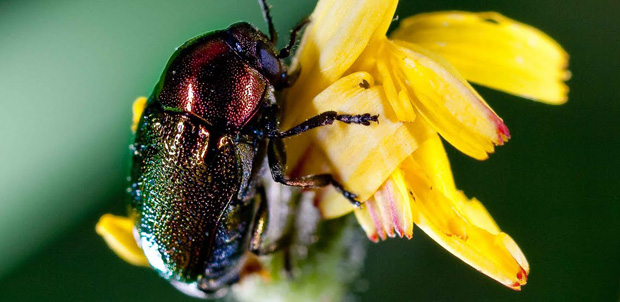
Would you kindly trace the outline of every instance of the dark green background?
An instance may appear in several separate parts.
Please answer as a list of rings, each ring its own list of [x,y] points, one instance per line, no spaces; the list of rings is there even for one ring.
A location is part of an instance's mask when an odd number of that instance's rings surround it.
[[[244,19],[265,29],[258,6],[254,0],[132,1],[0,1],[0,263],[0,301],[76,301],[187,300],[149,270],[131,267],[118,259],[94,232],[94,223],[103,212],[123,213],[124,185],[127,165],[131,103],[136,96],[149,94],[173,49],[192,36]],[[402,16],[428,11],[457,9],[477,11],[494,10],[542,29],[560,42],[571,55],[570,68],[573,73],[569,103],[556,108],[485,89],[479,90],[510,128],[513,138],[486,162],[477,162],[449,149],[458,186],[470,196],[478,196],[504,230],[518,242],[532,266],[529,282],[520,293],[507,289],[459,261],[417,230],[412,241],[394,239],[371,246],[362,279],[356,286],[361,301],[460,300],[541,301],[617,301],[620,297],[620,178],[618,154],[620,135],[620,102],[618,98],[620,43],[620,1],[541,0],[533,1],[424,1],[402,0],[398,12]],[[282,35],[313,8],[312,1],[272,0],[274,19]]]

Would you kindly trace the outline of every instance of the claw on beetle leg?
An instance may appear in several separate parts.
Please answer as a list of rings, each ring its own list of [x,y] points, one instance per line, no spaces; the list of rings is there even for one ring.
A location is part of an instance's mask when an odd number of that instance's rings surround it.
[[[247,277],[254,275],[259,276],[265,283],[270,282],[272,278],[271,274],[261,263],[258,257],[252,253],[246,253],[246,260],[239,274],[240,280],[243,281]]]
[[[345,197],[354,207],[359,208],[361,207],[361,203],[360,201],[356,199],[357,195],[344,189],[342,185],[339,183],[335,182],[331,184],[335,189]]]

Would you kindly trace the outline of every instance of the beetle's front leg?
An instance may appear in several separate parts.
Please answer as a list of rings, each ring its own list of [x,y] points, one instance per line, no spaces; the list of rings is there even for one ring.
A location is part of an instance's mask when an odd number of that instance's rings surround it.
[[[318,127],[330,125],[337,121],[343,122],[347,124],[356,124],[368,126],[373,122],[378,123],[378,115],[372,115],[368,113],[357,115],[339,114],[334,111],[327,111],[315,116],[314,116],[286,131],[280,132],[273,132],[268,136],[275,138],[284,138],[294,136]]]
[[[268,151],[268,160],[272,176],[275,181],[286,185],[304,188],[317,188],[332,185],[337,190],[355,206],[360,208],[361,204],[360,201],[356,200],[357,195],[344,189],[344,188],[340,183],[335,180],[331,174],[324,174],[308,175],[296,178],[288,178],[285,176],[286,162],[286,154],[284,145],[281,139],[277,138],[269,140]]]

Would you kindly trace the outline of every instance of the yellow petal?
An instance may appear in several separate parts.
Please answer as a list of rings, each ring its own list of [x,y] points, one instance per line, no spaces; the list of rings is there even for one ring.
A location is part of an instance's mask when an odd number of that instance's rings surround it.
[[[412,155],[413,159],[417,162],[428,177],[434,188],[443,193],[448,199],[452,201],[459,211],[473,224],[493,234],[498,234],[500,230],[496,223],[480,202],[476,199],[469,200],[462,192],[457,190],[454,181],[449,161],[441,140],[439,136],[435,135],[424,142]]]
[[[423,166],[416,162],[413,156],[403,162],[400,167],[413,197],[412,207],[413,219],[418,226],[434,240],[451,253],[478,270],[508,287],[519,290],[522,285],[526,284],[529,267],[522,252],[510,237],[500,231],[477,200],[472,203],[466,200],[452,200],[434,185],[432,178],[423,170]]]
[[[385,240],[389,237],[395,237],[395,235],[402,237],[412,238],[413,234],[413,222],[409,198],[402,198],[408,195],[401,195],[398,182],[404,184],[403,179],[396,176],[389,179],[384,183],[380,190],[377,191],[374,196],[365,202],[360,208],[355,210],[356,217],[366,232],[369,239],[376,242],[380,239]]]
[[[132,265],[141,266],[150,266],[142,250],[137,244],[133,235],[133,230],[135,223],[134,219],[126,217],[117,216],[109,214],[105,214],[100,219],[96,226],[96,231],[106,242],[111,249],[121,258]]]
[[[145,107],[146,107],[147,99],[146,97],[138,97],[134,102],[132,107],[132,111],[133,115],[132,122],[131,130],[135,133],[139,122]]]
[[[378,237],[383,240],[387,240],[387,235],[391,229],[389,226],[389,221],[386,221],[384,215],[382,215],[381,210],[377,202],[373,197],[364,204],[370,214],[370,216],[377,230]]]
[[[412,197],[408,192],[406,181],[401,169],[397,168],[383,185],[380,190],[383,194],[384,198],[389,201],[392,217],[393,226],[399,236],[411,239],[413,235],[413,219],[410,205]]]
[[[396,167],[433,133],[428,127],[420,127],[421,122],[407,123],[399,123],[391,111],[385,111],[390,107],[381,86],[374,86],[374,79],[368,73],[358,72],[342,78],[317,96],[311,106],[306,107],[302,120],[328,110],[335,110],[342,113],[353,114],[369,113],[379,115],[379,123],[367,126],[338,123],[329,126],[317,128],[305,134],[285,140],[291,166],[298,167],[300,176],[324,171],[315,171],[321,163],[308,161],[312,156],[307,152],[323,152],[336,178],[342,182],[346,188],[358,195],[359,200],[364,201],[371,197],[390,175]],[[334,211],[340,215],[353,210],[350,206],[342,210],[324,208],[319,203],[322,213],[328,217],[332,217]],[[364,80],[371,86],[367,89],[359,86]],[[310,141],[317,145],[308,151]],[[327,198],[322,198],[328,203]]]
[[[380,229],[384,230],[383,231],[383,236],[380,235],[381,239],[386,240],[386,235],[391,238],[395,237],[395,229],[398,224],[399,226],[398,220],[396,217],[397,210],[394,207],[394,200],[393,196],[395,196],[393,188],[393,184],[388,180],[382,187],[383,189],[378,190],[374,195],[374,200],[367,202],[369,206],[372,204],[376,205],[376,210],[378,213],[382,225]]]
[[[369,210],[368,209],[368,202],[365,202],[360,208],[356,208],[354,212],[357,220],[359,222],[366,234],[369,239],[374,242],[378,242],[379,240],[378,232]]]
[[[457,190],[454,181],[450,163],[440,138],[438,135],[433,135],[420,146],[413,154],[414,159],[426,173],[435,187],[451,199],[455,199]]]
[[[393,76],[392,72],[390,72],[391,66],[389,66],[382,60],[378,60],[376,63],[376,67],[378,72],[381,77],[380,80],[385,92],[387,98],[391,105],[393,110],[395,113],[398,120],[405,122],[413,122],[416,116],[411,100],[408,95],[406,88],[398,77]]]
[[[467,80],[502,91],[551,104],[561,104],[567,101],[568,87],[563,83],[571,76],[567,70],[568,56],[558,43],[542,32],[530,26],[518,22],[493,12],[477,13],[454,11],[422,14],[410,17],[402,21],[400,27],[392,34],[393,38],[411,42],[440,55],[447,59]]]
[[[398,1],[394,0],[383,1],[363,0],[343,0],[335,1],[321,0],[317,5],[310,18],[311,22],[304,32],[294,64],[294,68],[301,67],[301,74],[294,86],[289,90],[288,95],[292,96],[288,101],[294,105],[287,109],[283,127],[290,127],[299,114],[298,110],[307,105],[318,93],[343,76],[358,58],[373,37],[385,36],[386,32],[396,8]]]
[[[401,237],[405,236],[410,239],[413,235],[413,223],[409,203],[389,187],[394,183],[389,179],[378,193],[379,198],[372,198],[367,201],[359,208],[355,208],[355,214],[358,221],[371,241],[378,242],[380,238],[385,241],[388,236],[393,238],[396,234]]]
[[[413,44],[398,41],[396,42],[387,41],[392,58],[397,61],[396,72],[402,73],[401,77],[407,79],[411,94],[415,96],[413,104],[426,121],[450,143],[464,153],[477,159],[486,159],[489,153],[494,152],[494,145],[502,145],[509,137],[509,131],[503,122],[472,87],[445,61]]]
[[[317,202],[317,206],[321,214],[324,219],[331,219],[340,217],[344,215],[348,214],[356,209],[349,200],[343,197],[342,194],[331,187],[327,187],[322,190],[323,195],[321,195]],[[327,170],[326,173],[332,172],[331,170]]]

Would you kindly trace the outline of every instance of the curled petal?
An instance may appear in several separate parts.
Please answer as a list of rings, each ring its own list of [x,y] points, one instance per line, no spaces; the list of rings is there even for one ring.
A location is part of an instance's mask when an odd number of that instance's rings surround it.
[[[356,217],[369,238],[374,241],[394,236],[394,230],[398,235],[411,237],[414,223],[443,247],[465,262],[492,278],[513,289],[517,290],[526,283],[529,270],[529,265],[525,257],[515,242],[506,234],[501,231],[479,201],[467,199],[463,193],[456,190],[445,152],[438,135],[427,140],[391,174],[389,178],[375,194],[375,196],[364,203],[361,208],[355,210]]]
[[[526,283],[529,270],[529,265],[524,255],[514,241],[506,234],[500,231],[493,219],[477,199],[468,200],[463,193],[455,189],[443,147],[438,138],[431,138],[418,148],[411,157],[407,158],[401,165],[400,169],[412,200],[411,205],[414,222],[427,234],[446,249],[465,262],[492,278],[513,289],[517,290]]]
[[[367,200],[360,208],[355,210],[356,217],[370,240],[377,242],[380,237],[383,240],[397,235],[411,239],[413,235],[413,218],[410,204],[411,202],[404,180],[404,176],[400,173],[400,169],[396,169],[371,199]]]
[[[411,212],[408,200],[404,199],[399,193],[395,183],[392,179],[388,179],[379,190],[375,193],[374,198],[367,202],[369,208],[372,206],[379,213],[382,226],[377,229],[382,229],[384,233],[384,237],[379,233],[381,239],[386,239],[385,235],[393,238],[397,234],[402,238],[406,233],[406,228],[411,230],[407,237],[411,238],[413,222],[411,216]],[[410,224],[405,228],[405,223]]]
[[[400,237],[404,237],[411,239],[413,235],[413,218],[410,204],[411,202],[411,197],[408,193],[408,189],[404,180],[405,176],[398,167],[386,182],[381,188],[380,190],[389,202],[391,213],[392,222],[397,233]]]
[[[464,213],[464,217],[468,217],[471,223],[493,234],[500,234],[500,229],[481,203],[476,199],[469,200],[462,192],[457,190],[454,181],[448,158],[440,138],[436,135],[426,140],[412,155],[412,157],[425,173],[435,189],[439,190],[444,195],[453,202],[459,211]]]
[[[366,201],[360,208],[355,210],[355,214],[370,240],[377,242],[379,238],[384,241],[389,237],[393,238],[397,234],[401,237],[406,236],[411,239],[413,231],[413,224],[411,220],[411,213],[409,205],[400,195],[393,191],[393,184],[389,179],[380,190],[376,192],[374,197]],[[405,214],[408,214],[409,224],[409,232],[406,234],[404,223]]]
[[[137,244],[133,235],[133,229],[135,222],[133,218],[117,216],[109,214],[105,214],[100,219],[96,226],[96,231],[106,242],[111,249],[121,258],[132,265],[141,266],[150,266],[142,250]]]
[[[379,236],[382,240],[387,240],[388,234],[393,233],[393,229],[390,225],[390,223],[382,213],[381,208],[378,202],[371,198],[365,205],[376,228]]]
[[[410,199],[407,195],[407,190],[402,173],[399,173],[400,169],[396,169],[376,193],[371,198],[364,202],[360,208],[355,208],[355,214],[360,224],[366,233],[369,239],[376,243],[380,239],[384,240],[388,237],[394,237],[396,235],[410,239],[413,237],[413,220],[410,203]],[[324,208],[328,204],[336,202],[342,202],[335,195],[324,199],[331,202],[321,202]],[[348,208],[352,208],[349,204]],[[347,200],[341,199],[345,202]]]
[[[509,131],[503,122],[472,87],[444,60],[422,49],[416,45],[399,41],[387,41],[392,58],[396,61],[394,68],[408,81],[408,86],[414,97],[413,104],[426,121],[449,142],[462,152],[477,159],[486,159],[489,153],[494,152],[494,145],[502,145],[509,137]]]
[[[392,34],[392,38],[414,43],[445,58],[469,81],[520,96],[552,104],[561,104],[567,101],[568,87],[563,83],[571,76],[567,69],[568,55],[559,44],[542,32],[532,27],[505,17],[500,14],[492,12],[476,13],[454,11],[422,14],[410,17],[402,21],[400,27]]]
[[[354,213],[358,222],[359,223],[369,239],[375,243],[379,241],[379,237],[377,228],[377,224],[373,221],[371,212],[370,212],[368,207],[369,201],[365,202],[360,208],[355,209]]]

